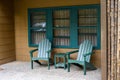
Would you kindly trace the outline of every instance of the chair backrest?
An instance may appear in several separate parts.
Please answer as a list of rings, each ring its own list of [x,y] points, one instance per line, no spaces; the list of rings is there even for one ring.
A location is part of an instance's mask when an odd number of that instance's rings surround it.
[[[51,50],[51,42],[47,39],[42,40],[39,44],[38,49],[38,57],[43,58],[48,58],[48,56],[49,56],[50,58],[51,54],[48,55],[47,50],[48,51],[49,50]]]
[[[93,46],[91,42],[92,41],[86,40],[84,41],[82,41],[84,42],[80,44],[79,49],[77,60],[80,61],[84,61],[84,56],[83,55],[88,53],[92,53]],[[90,55],[86,57],[86,61],[89,62],[90,62],[90,59],[91,55]]]

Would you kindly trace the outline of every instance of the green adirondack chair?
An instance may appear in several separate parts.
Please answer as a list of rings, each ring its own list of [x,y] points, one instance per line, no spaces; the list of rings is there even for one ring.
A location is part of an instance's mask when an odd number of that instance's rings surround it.
[[[31,65],[31,69],[33,69],[33,61],[34,61],[40,64],[41,66],[41,63],[37,60],[43,60],[48,61],[48,71],[50,69],[50,65],[51,51],[51,42],[47,39],[42,40],[39,44],[38,49],[35,49],[30,51]],[[33,57],[33,53],[36,51],[38,51],[38,53],[37,57]]]
[[[79,50],[68,52],[67,53],[68,64],[67,62],[68,70],[69,73],[70,71],[70,64],[72,63],[76,63],[83,66],[84,75],[86,75],[86,68],[95,69],[97,68],[93,66],[94,65],[90,63],[90,58],[93,53],[92,50],[93,50],[93,46],[89,40],[84,40],[86,41],[82,41],[84,42],[80,44],[79,49]],[[70,59],[70,54],[76,53],[77,51],[78,53],[78,55],[76,60]]]

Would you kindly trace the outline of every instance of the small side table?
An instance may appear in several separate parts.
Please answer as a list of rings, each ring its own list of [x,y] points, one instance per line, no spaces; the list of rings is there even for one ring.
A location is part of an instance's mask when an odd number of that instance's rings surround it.
[[[64,53],[58,53],[54,55],[54,64],[55,68],[60,67],[64,67],[65,70],[66,68],[66,54]],[[60,61],[61,58],[63,58],[63,62]],[[58,58],[58,63],[56,59]]]

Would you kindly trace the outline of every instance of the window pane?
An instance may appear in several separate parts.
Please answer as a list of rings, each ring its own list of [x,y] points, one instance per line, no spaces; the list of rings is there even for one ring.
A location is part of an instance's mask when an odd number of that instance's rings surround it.
[[[69,27],[70,26],[69,22],[70,24],[69,20],[64,20],[66,19],[60,20],[62,19],[58,19],[54,20],[54,27]]]
[[[45,36],[46,34],[46,13],[44,12],[33,12],[31,15],[31,28],[30,26],[31,31],[30,36],[31,34],[31,43],[33,44],[37,44],[43,39],[47,36]]]
[[[32,44],[37,44],[43,39],[46,37],[45,34],[47,32],[43,31],[42,32],[40,31],[33,31],[31,32],[32,36],[31,34]]]
[[[53,32],[54,30],[53,35],[54,39],[53,40],[54,46],[59,46],[60,47],[65,46],[69,46],[70,44],[70,14],[69,10],[65,9],[67,10],[54,10],[53,13],[53,25],[54,29]]]
[[[51,8],[28,9],[28,19],[29,38],[29,42],[30,46],[37,46],[39,42],[40,41],[44,38],[49,38],[52,42],[53,47],[60,48],[78,48],[80,43],[84,40],[88,39],[89,41],[90,39],[95,48],[100,48],[100,43],[98,43],[100,38],[100,15],[99,11],[100,11],[99,7],[101,6],[97,5],[83,5],[83,6],[59,7],[54,7],[56,8],[51,7]]]
[[[98,28],[97,23],[98,19],[97,21],[98,18],[97,13],[97,9],[93,8],[94,9],[90,8],[88,9],[82,9],[78,11],[79,15],[79,20],[78,18],[79,21],[78,22],[79,30],[78,28],[78,33],[79,37],[78,35],[79,40],[78,38],[78,44],[79,44],[85,40],[90,40],[94,46],[97,46],[97,26]]]
[[[70,36],[69,30],[67,29],[58,29],[54,30],[54,36]]]
[[[95,9],[81,9],[83,10],[79,10],[79,26],[96,26],[97,24],[97,10]]]
[[[56,18],[70,18],[69,10],[56,10],[55,12],[54,10],[53,17]]]
[[[32,27],[46,27],[46,17],[45,13],[41,12],[34,12],[36,13],[32,13],[31,16],[31,21]]]
[[[57,46],[69,46],[70,41],[69,40],[68,38],[54,38],[53,44]]]

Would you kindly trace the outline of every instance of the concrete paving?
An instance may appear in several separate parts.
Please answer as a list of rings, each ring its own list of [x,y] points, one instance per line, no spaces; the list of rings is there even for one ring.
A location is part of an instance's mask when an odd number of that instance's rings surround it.
[[[80,68],[80,67],[73,65],[71,65],[71,70],[70,72],[66,72],[68,71],[63,69],[64,68],[59,68],[55,69],[53,65],[49,68],[51,69],[49,71],[47,65],[41,65],[41,66],[35,63],[34,62],[34,67],[33,71],[30,67],[30,62],[25,62],[17,61],[13,61],[15,62],[11,62],[6,64],[0,65],[0,69],[1,68],[4,70],[0,70],[0,80],[101,80],[101,71],[100,69],[94,70],[89,70],[87,71],[87,75],[85,75],[87,76],[83,75],[83,69]]]

